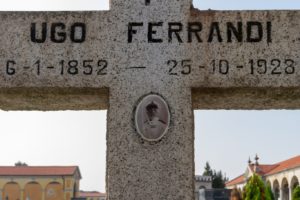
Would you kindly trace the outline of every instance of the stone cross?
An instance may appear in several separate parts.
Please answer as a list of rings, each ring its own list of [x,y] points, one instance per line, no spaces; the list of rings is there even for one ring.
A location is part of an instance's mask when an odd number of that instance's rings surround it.
[[[108,109],[107,124],[107,172],[106,180],[108,200],[194,200],[194,109],[292,109],[300,107],[300,11],[200,11],[193,8],[191,0],[111,0],[110,11],[84,12],[0,12],[0,108],[6,110],[79,110]]]

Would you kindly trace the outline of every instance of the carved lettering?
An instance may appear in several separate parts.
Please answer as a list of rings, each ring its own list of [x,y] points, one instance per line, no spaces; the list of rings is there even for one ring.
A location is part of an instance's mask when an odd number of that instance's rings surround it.
[[[67,38],[69,37],[71,42],[76,43],[82,43],[85,41],[86,37],[86,25],[83,23],[78,23],[78,22],[71,25],[69,33],[68,34],[67,27],[65,24],[61,22],[53,23],[49,25],[45,22],[38,26],[36,23],[32,23],[31,26],[31,32],[30,36],[33,43],[44,43],[47,41],[47,37],[49,37],[50,41],[54,43],[62,43],[66,42]],[[50,28],[50,35],[48,35],[48,25]]]
[[[219,22],[213,22],[207,25],[200,22],[189,22],[186,24],[179,22],[170,22],[166,23],[162,22],[151,22],[147,23],[141,22],[130,22],[128,25],[128,43],[132,43],[135,38],[135,42],[162,43],[162,42],[175,43],[190,43],[194,42],[201,43],[205,42],[210,43],[232,43],[236,42],[241,43],[254,43],[263,42],[272,43],[272,22],[268,21],[268,22],[251,21],[245,22],[239,21],[237,22],[227,22],[223,23]],[[145,32],[148,35],[144,35]]]

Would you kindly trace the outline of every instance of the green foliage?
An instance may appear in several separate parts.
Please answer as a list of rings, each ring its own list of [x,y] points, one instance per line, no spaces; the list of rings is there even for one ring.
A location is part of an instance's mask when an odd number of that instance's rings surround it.
[[[213,172],[210,166],[209,162],[206,162],[205,168],[204,169],[203,176],[213,176]]]
[[[225,184],[228,180],[225,175],[223,175],[222,171],[218,171],[217,173],[214,169],[213,173],[213,177],[212,186],[214,188],[223,188],[221,189],[225,188]]]
[[[293,190],[292,199],[293,200],[300,200],[300,186],[298,186]]]
[[[244,186],[242,190],[242,194],[241,192],[242,195],[242,199],[244,200],[246,196],[246,186]]]
[[[225,188],[225,184],[228,180],[229,179],[225,176],[227,175],[223,175],[222,171],[211,170],[213,169],[211,168],[209,163],[207,161],[206,163],[203,174],[205,176],[211,176],[212,178],[212,188],[221,188],[221,189]]]
[[[255,174],[249,179],[249,180],[246,186],[245,191],[245,195],[244,199],[247,200],[261,200],[263,196],[262,192],[262,188],[265,187],[261,179],[260,181],[260,177]]]
[[[268,184],[266,187],[266,199],[275,200],[275,197],[273,193],[270,185]]]
[[[255,174],[249,179],[245,188],[244,198],[242,199],[247,200],[272,200],[273,195],[270,194],[272,194],[271,189],[269,192],[268,189],[259,175]]]
[[[27,166],[29,165],[24,162],[18,161],[19,162],[15,163],[15,166],[20,166],[18,167],[23,166]]]

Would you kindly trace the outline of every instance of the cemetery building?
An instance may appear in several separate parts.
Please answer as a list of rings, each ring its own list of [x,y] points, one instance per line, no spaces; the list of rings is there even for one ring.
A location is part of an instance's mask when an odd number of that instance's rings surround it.
[[[261,176],[264,181],[271,186],[271,187],[276,199],[283,200],[291,200],[292,192],[295,187],[299,185],[300,175],[300,155],[289,159],[275,164],[261,164],[257,161],[260,159],[256,156],[255,163],[252,163],[250,159],[249,160],[248,165],[245,171],[245,173],[233,179],[226,183],[226,187],[229,189],[238,188],[242,189],[246,184],[247,180],[255,173]]]
[[[195,178],[195,200],[199,200],[199,195],[201,190],[212,189],[212,177],[210,176],[204,176],[196,175]]]
[[[225,189],[220,189],[212,188],[212,177],[210,176],[202,176],[196,175],[195,178],[195,200],[213,200],[217,199],[220,200],[229,200],[231,190]]]
[[[80,198],[83,198],[87,200],[106,200],[106,195],[107,194],[96,191],[80,191]]]
[[[103,200],[103,194],[87,193],[80,191],[79,187],[80,183],[81,175],[79,167],[75,166],[0,166],[0,196],[1,200],[69,200],[73,199],[92,200]]]
[[[200,189],[212,189],[212,177],[210,176],[204,176],[196,175],[195,178],[195,191],[198,191]]]

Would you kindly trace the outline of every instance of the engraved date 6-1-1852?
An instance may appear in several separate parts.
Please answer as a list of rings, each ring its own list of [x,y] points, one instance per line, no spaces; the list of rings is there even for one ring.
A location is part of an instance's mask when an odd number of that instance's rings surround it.
[[[94,75],[106,75],[108,72],[108,61],[103,59],[95,60],[96,59],[77,60],[59,60],[53,64],[47,64],[41,60],[37,60],[31,63],[22,63],[16,60],[7,60],[6,63],[5,74],[9,76],[13,76],[17,74],[28,73],[32,73],[38,76],[42,74],[55,73],[59,75],[87,75],[85,76]]]

